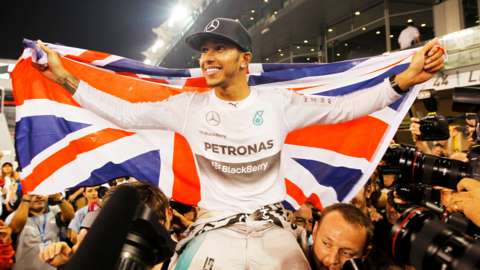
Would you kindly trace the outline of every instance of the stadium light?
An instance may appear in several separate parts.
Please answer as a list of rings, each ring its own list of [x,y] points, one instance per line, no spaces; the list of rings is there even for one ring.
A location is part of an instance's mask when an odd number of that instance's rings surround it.
[[[154,45],[153,45],[151,49],[154,53],[158,51],[159,48],[163,47],[164,43],[164,41],[160,39],[156,41]]]
[[[175,22],[180,21],[188,21],[187,17],[189,17],[189,15],[190,11],[184,6],[180,4],[177,4],[173,9],[168,22],[168,26],[171,27],[173,26]]]

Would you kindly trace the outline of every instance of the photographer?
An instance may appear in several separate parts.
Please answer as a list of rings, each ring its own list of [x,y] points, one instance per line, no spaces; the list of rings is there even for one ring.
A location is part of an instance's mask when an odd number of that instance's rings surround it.
[[[469,178],[464,178],[458,183],[457,188],[458,192],[451,194],[449,199],[446,205],[447,209],[451,212],[461,212],[476,225],[480,227],[480,209],[478,208],[480,204],[480,181],[475,179]]]
[[[445,148],[445,144],[449,142],[447,141],[443,141],[435,143],[433,147],[431,149],[427,142],[420,139],[421,135],[420,126],[420,119],[416,118],[411,118],[410,130],[412,134],[412,139],[416,146],[418,150],[426,154],[429,154],[440,157],[444,157],[447,156],[447,152]]]
[[[23,195],[22,200],[17,210],[7,217],[6,222],[18,236],[16,254],[15,258],[16,262],[13,269],[52,269],[52,267],[42,262],[38,258],[38,253],[40,249],[48,245],[49,243],[59,241],[61,237],[61,233],[74,215],[73,207],[59,193],[49,197],[37,195]],[[47,202],[52,205],[54,206],[49,206]]]
[[[137,190],[140,197],[140,201],[152,209],[159,218],[158,222],[162,224],[168,231],[171,226],[171,221],[173,215],[167,198],[157,187],[141,182],[125,184],[129,185]],[[56,242],[49,245],[39,253],[36,254],[40,259],[42,261],[56,267],[62,266],[70,260],[70,256],[78,249],[84,237],[84,236],[78,238],[78,241],[72,249],[64,242]],[[110,189],[106,194],[102,203],[103,206],[118,188],[118,185]],[[88,230],[94,220],[90,220],[87,228],[84,220],[82,224],[82,230]],[[94,212],[90,212],[90,214],[94,213],[98,213],[98,210]]]

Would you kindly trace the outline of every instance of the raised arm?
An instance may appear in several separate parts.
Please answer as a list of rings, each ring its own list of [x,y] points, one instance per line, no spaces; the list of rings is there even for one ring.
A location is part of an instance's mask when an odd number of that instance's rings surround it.
[[[408,68],[399,74],[377,85],[367,89],[350,94],[338,97],[304,96],[296,93],[292,93],[289,99],[286,108],[286,119],[290,129],[300,128],[315,123],[334,123],[352,120],[359,117],[375,112],[389,105],[398,99],[403,93],[408,91],[412,86],[427,81],[444,66],[443,50],[436,39],[427,44],[415,53]]]
[[[73,217],[74,217],[75,211],[73,207],[67,200],[63,198],[61,193],[57,193],[53,195],[48,196],[55,202],[57,202],[60,208],[61,212],[61,218],[64,223],[68,224]]]
[[[13,232],[18,234],[22,231],[24,226],[25,226],[28,216],[31,200],[31,196],[26,194],[22,196],[22,200],[20,204],[8,225],[9,225]]]
[[[160,102],[154,102],[132,103],[111,95],[93,87],[87,83],[78,79],[73,75],[63,66],[59,55],[44,44],[39,42],[40,48],[46,52],[48,59],[48,67],[41,70],[43,74],[48,78],[62,86],[71,93],[76,101],[83,107],[106,119],[120,127],[127,129],[167,129],[176,131],[181,133],[184,127],[186,114],[191,99],[194,94],[188,93],[180,94]]]
[[[43,43],[39,41],[37,44],[47,55],[48,59],[48,68],[43,70],[43,74],[50,79],[61,85],[73,95],[74,95],[79,84],[79,79],[77,78],[65,69],[62,64],[60,58],[57,53],[50,49]]]

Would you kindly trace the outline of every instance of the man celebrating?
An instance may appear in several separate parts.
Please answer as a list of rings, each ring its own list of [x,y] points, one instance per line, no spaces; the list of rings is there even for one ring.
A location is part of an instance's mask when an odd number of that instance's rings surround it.
[[[193,151],[202,189],[202,200],[199,206],[204,210],[191,230],[191,235],[180,243],[181,254],[176,263],[178,269],[211,269],[215,268],[242,269],[308,269],[308,262],[296,242],[296,236],[290,233],[291,226],[285,222],[285,212],[279,203],[285,198],[285,188],[279,172],[281,151],[287,133],[295,129],[318,123],[333,123],[351,120],[379,110],[395,101],[412,86],[430,79],[443,65],[443,52],[434,40],[416,53],[408,69],[376,86],[360,92],[340,97],[305,96],[283,89],[258,89],[249,87],[247,81],[248,65],[252,59],[250,35],[240,23],[230,19],[218,18],[211,21],[203,31],[187,37],[186,42],[193,48],[201,52],[199,64],[210,90],[204,93],[183,93],[161,102],[133,104],[104,93],[79,80],[63,67],[57,54],[42,44],[38,44],[48,55],[49,67],[44,74],[65,87],[83,107],[90,110],[123,128],[132,129],[168,129],[182,134],[188,141]]]

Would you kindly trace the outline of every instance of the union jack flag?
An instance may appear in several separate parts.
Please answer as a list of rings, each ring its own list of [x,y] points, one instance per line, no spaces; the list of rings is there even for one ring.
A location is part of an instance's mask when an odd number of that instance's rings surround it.
[[[32,62],[46,64],[46,56],[33,42],[25,40],[25,49],[12,74],[13,86],[16,105],[16,148],[19,163],[22,169],[23,186],[26,192],[38,194],[51,194],[75,186],[97,185],[118,177],[131,176],[159,186],[167,196],[186,204],[197,205],[202,199],[201,194],[202,184],[197,173],[195,161],[188,143],[181,135],[166,130],[123,130],[114,124],[81,107],[65,89],[43,76],[39,70],[33,67]],[[289,133],[282,151],[282,171],[286,188],[284,204],[296,208],[307,200],[320,208],[337,201],[349,201],[362,187],[373,172],[406,113],[412,104],[421,87],[416,87],[396,102],[381,110],[356,120],[332,125],[314,125]],[[63,46],[47,44],[60,54],[64,65],[74,75],[98,89],[130,102],[160,101],[185,91],[204,91],[209,90],[199,69],[168,69],[105,53]],[[308,95],[338,96],[357,91],[381,83],[384,79],[405,69],[408,65],[414,50],[408,50],[375,57],[327,64],[250,64],[248,81],[251,86],[261,85],[287,88]]]

